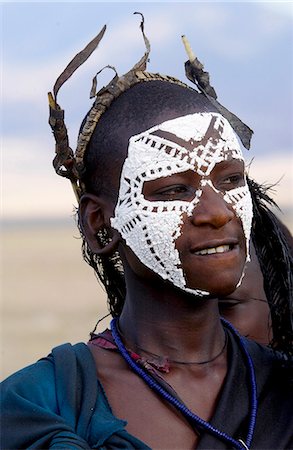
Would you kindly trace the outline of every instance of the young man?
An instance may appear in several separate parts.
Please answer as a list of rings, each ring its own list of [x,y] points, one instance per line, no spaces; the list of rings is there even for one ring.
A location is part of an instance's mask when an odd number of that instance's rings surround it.
[[[90,264],[95,266],[108,291],[111,310],[113,315],[112,330],[93,337],[89,344],[65,345],[53,350],[52,355],[10,377],[3,387],[3,404],[6,411],[4,426],[4,448],[146,448],[162,449],[289,448],[292,444],[292,421],[288,364],[270,350],[239,337],[233,328],[220,319],[217,297],[230,294],[241,281],[249,255],[252,203],[246,179],[240,141],[227,120],[206,97],[172,78],[148,75],[139,64],[130,74],[134,82],[118,96],[117,89],[126,78],[113,81],[110,88],[116,94],[102,115],[99,109],[106,97],[98,97],[82,127],[76,157],[65,155],[68,146],[59,108],[53,104],[56,114],[51,120],[57,140],[57,150],[63,159],[59,169],[67,169],[80,199],[79,208],[80,227],[85,237],[85,253]]]

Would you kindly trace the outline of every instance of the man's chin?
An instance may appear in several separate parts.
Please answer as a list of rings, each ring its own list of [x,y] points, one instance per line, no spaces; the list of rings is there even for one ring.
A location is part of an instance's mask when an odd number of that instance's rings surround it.
[[[191,295],[195,295],[204,299],[217,298],[221,297],[225,297],[231,294],[237,289],[238,285],[238,281],[235,281],[235,280],[228,283],[215,284],[214,287],[211,283],[208,289],[204,287],[200,287],[188,286],[186,292],[190,292],[192,294]],[[193,291],[193,294],[192,293],[191,291]]]

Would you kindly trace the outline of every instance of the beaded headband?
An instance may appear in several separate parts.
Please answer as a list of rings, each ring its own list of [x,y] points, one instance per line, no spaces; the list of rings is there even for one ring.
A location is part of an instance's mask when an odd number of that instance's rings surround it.
[[[55,139],[55,157],[53,161],[53,165],[57,174],[67,178],[71,181],[74,192],[78,202],[85,189],[81,179],[85,171],[84,162],[84,157],[87,146],[101,116],[110,106],[114,100],[137,83],[158,80],[176,84],[188,89],[192,88],[174,77],[157,73],[150,73],[146,71],[147,64],[150,52],[150,44],[144,32],[144,18],[142,14],[137,12],[133,14],[140,14],[142,18],[140,26],[146,48],[144,55],[127,73],[119,77],[115,68],[109,65],[100,70],[93,79],[90,98],[95,97],[94,104],[88,113],[84,124],[79,134],[75,154],[69,145],[68,134],[64,119],[64,110],[57,104],[57,95],[60,88],[71,76],[89,57],[97,47],[103,37],[106,30],[106,24],[96,37],[80,52],[73,58],[55,82],[53,93],[48,93],[49,105],[49,123]],[[219,103],[214,88],[210,85],[208,72],[203,71],[204,67],[194,55],[186,38],[181,36],[189,59],[185,64],[186,77],[203,93],[216,108],[230,123],[245,147],[249,149],[253,131],[238,118]],[[106,67],[115,71],[115,75],[108,85],[102,88],[96,94],[97,77]]]

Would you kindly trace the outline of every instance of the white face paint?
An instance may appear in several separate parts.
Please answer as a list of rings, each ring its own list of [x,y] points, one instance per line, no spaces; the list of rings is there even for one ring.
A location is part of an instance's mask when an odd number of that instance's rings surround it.
[[[118,230],[128,245],[144,265],[176,286],[188,292],[201,296],[208,295],[209,292],[188,288],[182,268],[179,253],[175,246],[176,239],[180,236],[184,215],[192,216],[195,206],[199,203],[203,187],[208,184],[217,192],[219,192],[213,185],[209,175],[217,163],[233,158],[239,160],[243,160],[239,140],[227,120],[218,113],[195,113],[167,121],[144,132],[130,138],[127,157],[124,163],[121,177],[119,195],[114,217],[111,221],[111,225]],[[154,180],[190,170],[194,171],[201,176],[200,185],[192,201],[147,201],[143,194],[143,188],[144,182]],[[247,260],[249,260],[249,243],[252,215],[252,203],[247,183],[245,185],[225,192],[223,196],[224,200],[233,207],[237,216],[241,219],[246,240]],[[184,141],[181,146],[173,141],[153,134],[160,131],[171,133]]]

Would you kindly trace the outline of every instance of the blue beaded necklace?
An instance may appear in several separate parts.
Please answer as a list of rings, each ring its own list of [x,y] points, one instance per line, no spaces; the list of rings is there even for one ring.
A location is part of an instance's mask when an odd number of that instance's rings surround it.
[[[238,341],[240,348],[246,360],[249,374],[250,394],[250,413],[247,437],[246,438],[246,442],[240,439],[236,440],[227,434],[214,427],[208,422],[202,419],[190,410],[181,402],[164,389],[161,385],[138,364],[133,360],[124,345],[120,337],[117,327],[117,317],[111,320],[111,329],[113,338],[121,355],[126,361],[134,372],[143,379],[143,380],[148,386],[171,404],[187,418],[193,421],[208,432],[226,443],[231,444],[236,449],[241,450],[245,449],[248,450],[251,444],[255,427],[257,408],[257,388],[253,363],[244,341],[240,335],[230,323],[223,319],[221,319],[224,325],[231,331]]]

